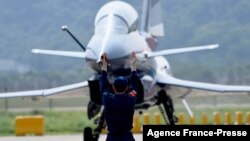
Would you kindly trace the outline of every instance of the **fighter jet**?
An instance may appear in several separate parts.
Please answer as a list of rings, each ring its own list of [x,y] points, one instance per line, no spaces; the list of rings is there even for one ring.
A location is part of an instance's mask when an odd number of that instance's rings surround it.
[[[161,0],[144,0],[142,12],[140,18],[136,9],[129,3],[122,1],[110,1],[102,6],[97,13],[94,22],[94,34],[85,48],[71,32],[67,26],[62,26],[62,30],[66,32],[79,44],[83,51],[81,52],[61,51],[38,49],[32,49],[33,53],[71,57],[73,57],[85,60],[94,73],[92,77],[85,81],[69,85],[48,89],[17,92],[1,93],[0,98],[20,97],[29,96],[49,96],[53,94],[59,94],[63,92],[86,87],[89,91],[90,101],[88,105],[88,115],[89,119],[95,118],[100,112],[102,116],[99,117],[96,128],[94,132],[86,128],[85,133],[87,139],[90,135],[97,141],[101,131],[105,124],[104,118],[102,113],[102,103],[99,85],[99,76],[101,71],[100,64],[101,55],[105,52],[109,58],[109,80],[111,85],[113,79],[118,76],[122,76],[129,77],[130,73],[130,56],[132,52],[135,52],[137,56],[137,69],[141,82],[137,85],[139,86],[136,110],[142,109],[146,109],[153,106],[158,106],[161,111],[166,122],[166,124],[172,125],[176,124],[177,119],[174,115],[174,106],[172,100],[176,98],[182,99],[184,105],[192,117],[192,113],[185,99],[186,96],[197,90],[205,91],[208,93],[212,92],[223,93],[227,93],[231,92],[238,93],[250,92],[250,86],[239,86],[214,84],[184,80],[174,77],[167,59],[165,58],[169,55],[215,49],[220,46],[217,44],[213,44],[181,48],[156,51],[157,43],[157,37],[161,37],[164,36],[164,27]]]

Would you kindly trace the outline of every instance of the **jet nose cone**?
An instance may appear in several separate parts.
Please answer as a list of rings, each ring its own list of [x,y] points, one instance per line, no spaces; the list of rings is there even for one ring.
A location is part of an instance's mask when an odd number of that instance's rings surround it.
[[[129,43],[126,43],[126,36],[122,35],[113,35],[113,34],[107,37],[103,35],[94,35],[91,40],[88,46],[94,52],[95,56],[96,62],[100,62],[101,60],[101,55],[105,52],[110,60],[122,58],[128,55],[129,55],[132,50]]]

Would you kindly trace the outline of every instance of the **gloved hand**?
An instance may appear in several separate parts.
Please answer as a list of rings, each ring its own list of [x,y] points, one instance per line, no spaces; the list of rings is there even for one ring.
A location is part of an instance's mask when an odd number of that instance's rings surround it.
[[[136,59],[136,54],[133,52],[131,55],[130,63],[131,71],[136,71],[136,63],[137,57]]]
[[[102,65],[101,68],[102,70],[107,71],[108,62],[108,58],[106,53],[103,53],[101,57],[102,64],[100,65]]]

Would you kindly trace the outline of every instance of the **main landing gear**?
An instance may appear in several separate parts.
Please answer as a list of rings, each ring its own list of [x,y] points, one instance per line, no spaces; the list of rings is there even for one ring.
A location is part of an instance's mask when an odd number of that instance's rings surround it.
[[[158,106],[161,113],[163,117],[166,124],[170,125],[174,125],[178,122],[178,118],[174,115],[174,108],[173,104],[172,99],[166,92],[165,90],[160,90],[154,98],[149,101],[154,101],[154,103],[152,104],[145,102],[141,104],[136,106],[135,108],[136,110],[143,109],[147,109],[152,106]]]
[[[156,105],[158,105],[159,109],[160,110],[163,117],[166,123],[167,124],[171,125],[175,125],[176,122],[178,122],[178,118],[174,115],[174,109],[172,100],[170,96],[168,95],[167,94],[165,90],[160,90],[157,94],[157,96],[155,97],[157,100]]]

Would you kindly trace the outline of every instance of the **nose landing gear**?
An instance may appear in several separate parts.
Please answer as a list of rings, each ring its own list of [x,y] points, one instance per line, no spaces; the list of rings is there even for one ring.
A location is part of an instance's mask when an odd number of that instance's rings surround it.
[[[103,113],[103,110],[101,115],[97,120],[97,124],[98,124],[96,128],[92,131],[92,129],[93,128],[89,127],[84,128],[83,135],[83,140],[86,141],[98,141],[100,134],[103,128],[105,128],[104,111]]]

